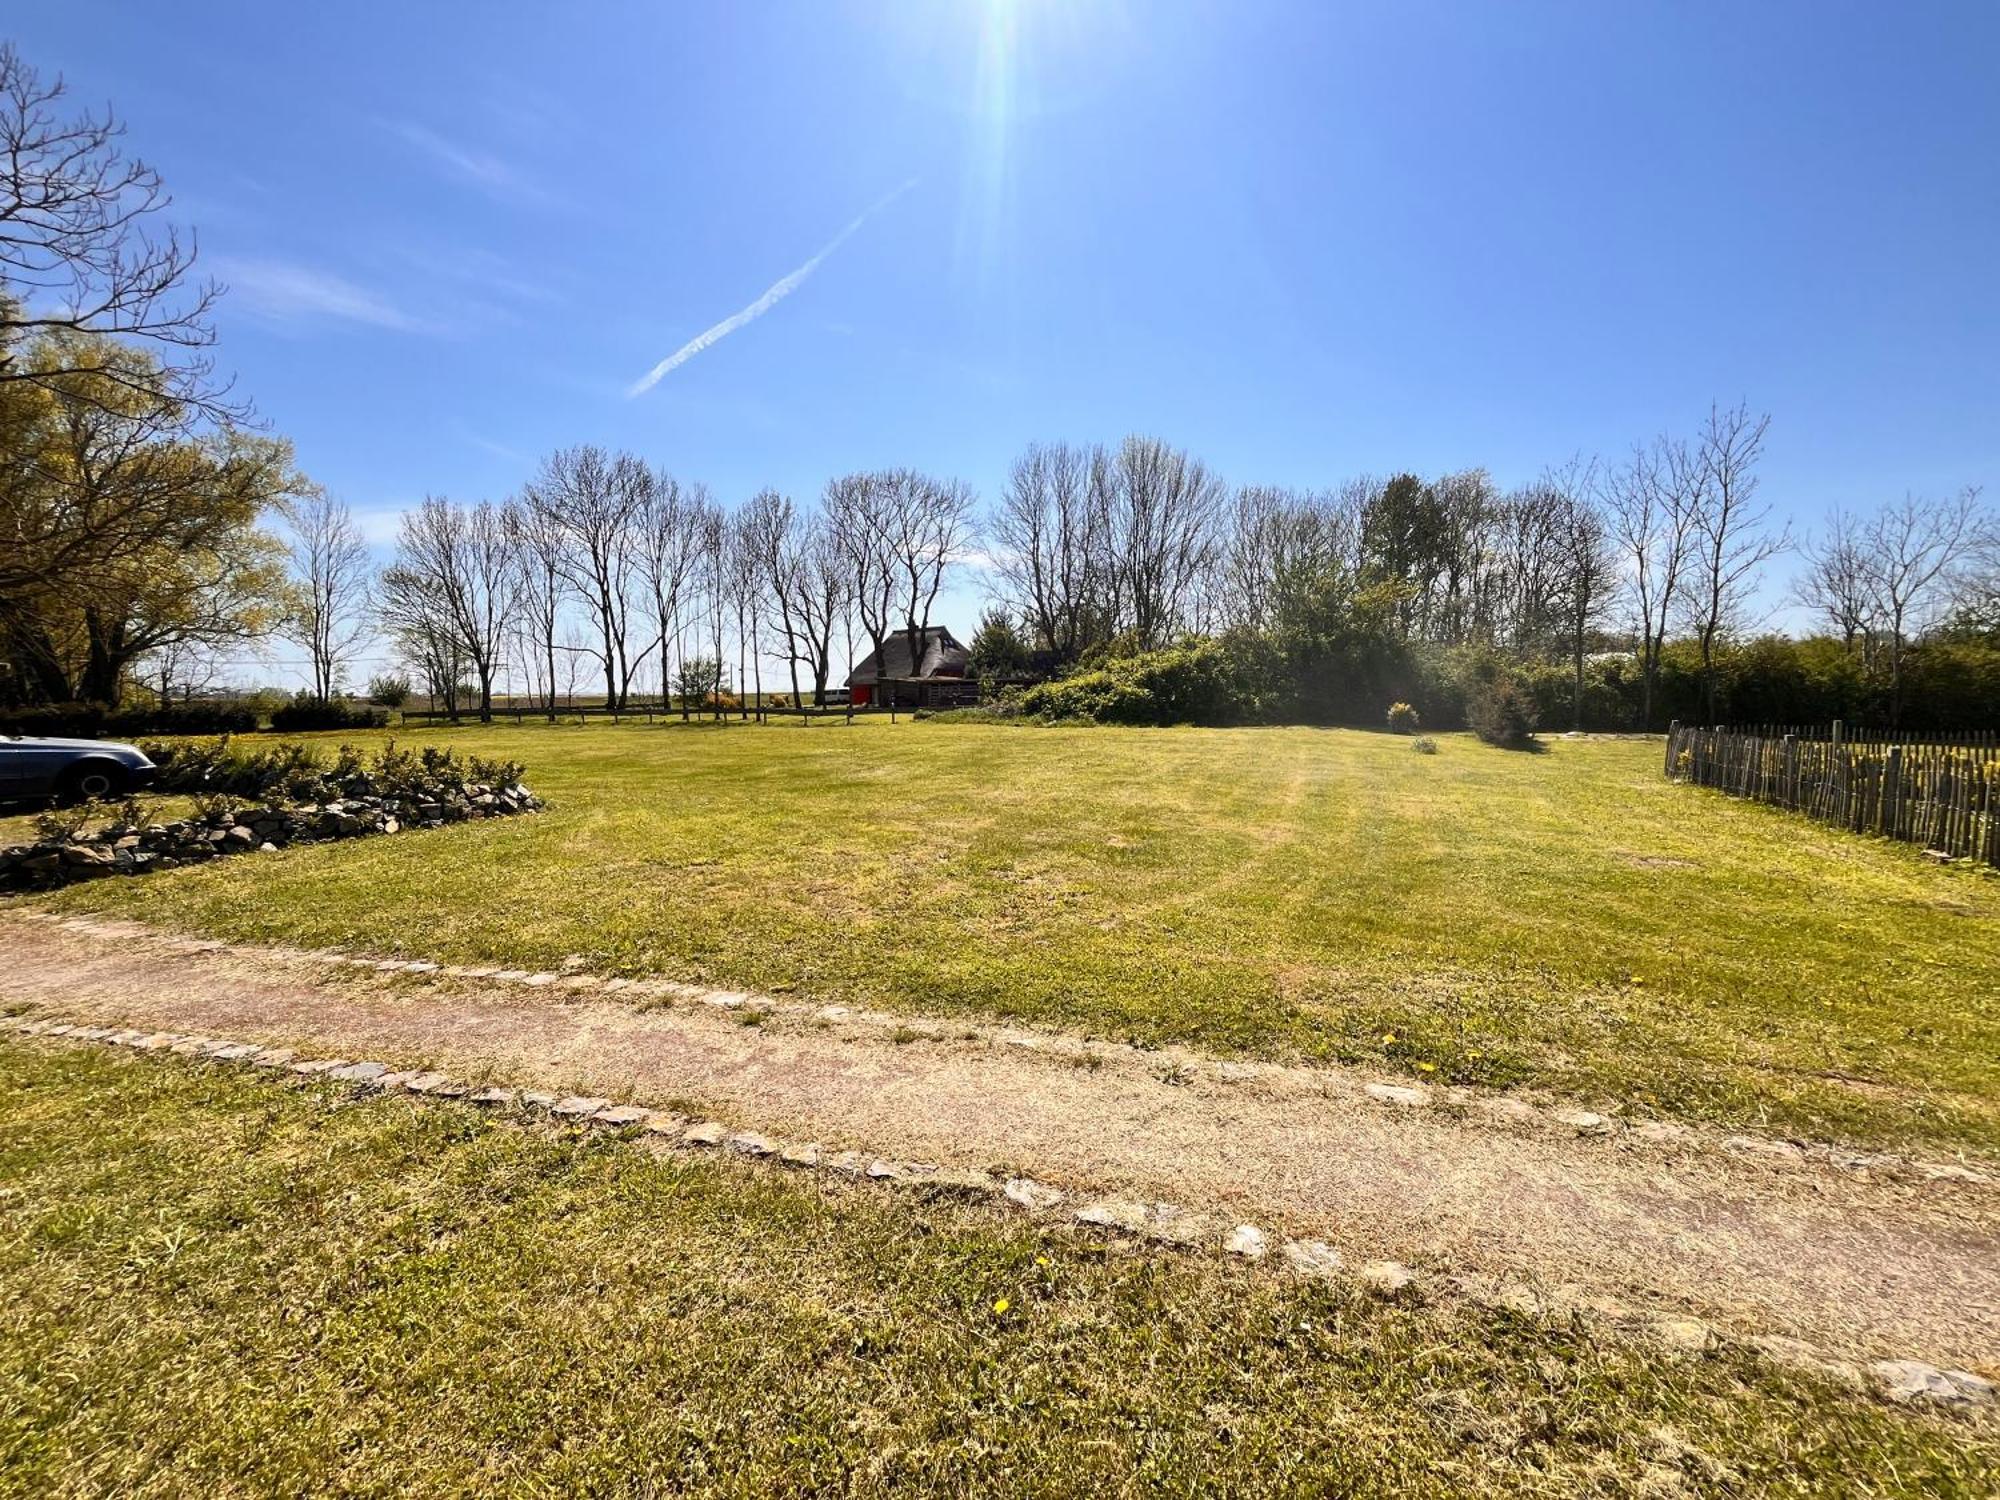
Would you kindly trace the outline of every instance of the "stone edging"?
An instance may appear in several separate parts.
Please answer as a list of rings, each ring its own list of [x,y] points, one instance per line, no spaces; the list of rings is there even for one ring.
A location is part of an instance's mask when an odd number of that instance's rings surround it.
[[[1977,1374],[1903,1358],[1862,1365],[1831,1358],[1804,1341],[1778,1336],[1737,1337],[1696,1318],[1644,1312],[1573,1287],[1544,1291],[1525,1282],[1424,1273],[1395,1261],[1369,1261],[1352,1268],[1337,1247],[1318,1239],[1272,1239],[1253,1223],[1229,1226],[1178,1205],[1108,1197],[1082,1199],[1030,1177],[1002,1178],[850,1150],[830,1152],[817,1143],[787,1143],[725,1124],[598,1097],[472,1084],[433,1070],[395,1070],[381,1061],[301,1057],[296,1050],[191,1034],[99,1027],[18,1017],[0,1023],[15,1034],[258,1067],[349,1088],[360,1094],[401,1093],[420,1101],[447,1100],[576,1126],[619,1131],[659,1148],[718,1151],[767,1163],[1006,1207],[1045,1221],[1089,1228],[1162,1250],[1216,1253],[1245,1266],[1266,1265],[1303,1278],[1351,1281],[1368,1295],[1395,1303],[1448,1294],[1524,1316],[1581,1318],[1609,1332],[1644,1340],[1674,1355],[1692,1355],[1729,1346],[1779,1366],[1806,1371],[1901,1406],[1986,1415],[1996,1407],[1995,1385]]]
[[[1632,1121],[1568,1104],[1494,1089],[1365,1080],[1345,1065],[1314,1066],[1217,1060],[1179,1046],[1149,1050],[1018,1028],[1000,1030],[954,1019],[929,1018],[929,1024],[950,1026],[952,1034],[1076,1063],[1123,1056],[1187,1083],[1198,1078],[1229,1086],[1294,1072],[1310,1074],[1313,1087],[1328,1095],[1343,1092],[1388,1111],[1451,1111],[1493,1127],[1534,1130],[1608,1144],[1622,1142],[1651,1148],[1716,1150],[1773,1165],[1828,1168],[1923,1184],[1992,1185],[2000,1181],[2000,1169],[1958,1161],[1928,1161],[1893,1152],[1867,1152],[1836,1144],[1657,1119]],[[816,1024],[839,1023],[886,1031],[926,1024],[924,1018],[698,986],[671,980],[609,977],[576,970],[546,971],[364,956],[275,945],[250,945],[176,935],[127,921],[103,921],[32,911],[20,914],[84,936],[131,941],[138,938],[177,952],[271,959],[439,979],[471,980],[619,1000],[684,1001],[724,1010],[757,1012]]]

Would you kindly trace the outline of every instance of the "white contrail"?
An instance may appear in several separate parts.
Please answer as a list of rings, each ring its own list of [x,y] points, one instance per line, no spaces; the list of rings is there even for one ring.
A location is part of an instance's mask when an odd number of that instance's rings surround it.
[[[699,334],[654,367],[627,390],[628,398],[637,397],[650,389],[669,373],[731,333],[759,317],[801,285],[827,257],[861,228],[867,220],[917,184],[917,179],[912,178],[867,208],[804,264],[775,283],[748,306]]]

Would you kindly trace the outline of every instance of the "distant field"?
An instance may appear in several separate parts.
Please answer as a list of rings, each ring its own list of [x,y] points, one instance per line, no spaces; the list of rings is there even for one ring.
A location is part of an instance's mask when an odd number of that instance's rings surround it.
[[[2000,881],[1660,778],[1657,742],[1554,741],[1542,755],[1499,751],[1455,735],[1422,757],[1402,738],[1353,731],[1040,729],[905,721],[901,724],[533,726],[402,731],[401,737],[517,757],[553,809],[540,817],[255,857],[143,881],[107,881],[53,898],[58,908],[118,912],[188,929],[449,960],[639,972],[938,1013],[1012,1017],[1146,1042],[1187,1041],[1223,1051],[1366,1060],[1438,1081],[1531,1082],[1595,1098],[1876,1142],[2000,1145]]]
[[[655,1158],[606,1138],[507,1126],[464,1106],[366,1100],[165,1058],[71,1051],[0,1041],[0,1496],[258,1494],[330,1495],[903,1494],[1985,1495],[2000,1478],[2000,1452],[1986,1426],[1895,1411],[1727,1351],[1676,1359],[1569,1325],[1458,1305],[1383,1307],[1346,1285],[1309,1284],[1190,1257],[1126,1257],[1073,1232],[717,1158]]]

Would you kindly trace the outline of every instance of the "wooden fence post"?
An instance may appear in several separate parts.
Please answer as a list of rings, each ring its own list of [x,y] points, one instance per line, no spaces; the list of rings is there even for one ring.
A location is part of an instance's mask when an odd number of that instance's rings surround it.
[[[1899,837],[1902,749],[1901,744],[1894,744],[1889,747],[1882,776],[1881,811],[1880,833],[1892,838]]]
[[[1677,744],[1680,731],[1680,721],[1676,718],[1670,722],[1666,744],[1664,774],[1670,778],[1674,775]]]

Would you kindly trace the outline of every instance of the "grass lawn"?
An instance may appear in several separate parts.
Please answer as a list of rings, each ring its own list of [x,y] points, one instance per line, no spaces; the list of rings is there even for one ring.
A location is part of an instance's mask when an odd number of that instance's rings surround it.
[[[720,1158],[655,1157],[613,1140],[507,1126],[459,1105],[417,1107],[181,1061],[3,1041],[0,1061],[0,1494],[866,1494],[901,1488],[960,1493],[1992,1494],[2000,1469],[1991,1429],[1885,1409],[1728,1352],[1676,1359],[1570,1328],[1460,1306],[1384,1307],[1347,1290],[1190,1259],[1137,1259],[985,1210],[836,1186]]]
[[[59,909],[107,911],[231,936],[550,968],[573,956],[602,972],[645,973],[953,1015],[1005,1016],[1146,1042],[1186,1041],[1222,1051],[1368,1060],[1437,1080],[1542,1084],[1583,1096],[1870,1142],[2000,1148],[2000,880],[1926,866],[1916,853],[1661,779],[1657,743],[1555,740],[1542,755],[1500,751],[1451,735],[1428,757],[1398,737],[1353,731],[1041,729],[908,721],[897,725],[491,727],[404,733],[520,760],[553,807],[545,816],[253,857],[141,881],[106,881],[52,898]]]

